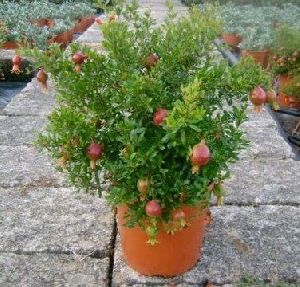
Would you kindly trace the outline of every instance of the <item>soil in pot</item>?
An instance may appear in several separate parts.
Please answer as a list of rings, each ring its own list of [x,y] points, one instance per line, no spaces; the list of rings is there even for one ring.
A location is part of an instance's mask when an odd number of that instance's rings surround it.
[[[243,50],[241,54],[242,57],[250,57],[254,58],[255,61],[264,68],[267,68],[268,66],[269,56],[269,52],[268,50],[256,51],[247,50]]]
[[[222,37],[223,42],[232,47],[236,47],[237,46],[241,43],[242,39],[242,37],[238,35],[229,33],[224,33],[223,32]]]
[[[188,226],[182,230],[177,232],[173,235],[167,234],[160,225],[160,231],[157,238],[159,243],[152,246],[147,243],[148,237],[145,231],[139,227],[129,228],[125,226],[126,220],[124,217],[128,209],[124,204],[123,206],[118,207],[118,227],[121,239],[121,243],[124,257],[128,265],[143,275],[170,277],[181,274],[192,268],[200,258],[200,253],[206,226],[210,220],[210,214],[208,209],[201,209],[193,207],[183,207],[181,208],[185,213]]]
[[[73,39],[74,29],[71,29],[67,31],[67,41],[68,43],[72,42]]]

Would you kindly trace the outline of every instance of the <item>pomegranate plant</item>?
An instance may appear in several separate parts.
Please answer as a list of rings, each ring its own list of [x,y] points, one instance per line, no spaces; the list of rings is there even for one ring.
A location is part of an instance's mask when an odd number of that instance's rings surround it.
[[[92,192],[99,183],[93,175],[101,171],[108,187],[107,198],[113,206],[124,204],[128,206],[128,226],[141,226],[148,235],[150,244],[157,243],[157,233],[164,227],[170,233],[178,232],[190,223],[181,206],[188,205],[209,206],[212,196],[216,195],[221,203],[223,196],[222,181],[229,176],[228,164],[238,159],[238,152],[247,146],[240,125],[246,118],[246,111],[250,92],[259,85],[267,89],[269,85],[268,75],[250,59],[244,59],[234,67],[229,67],[226,61],[220,61],[212,51],[212,43],[222,29],[215,6],[207,5],[204,12],[194,7],[186,18],[174,19],[172,10],[163,26],[157,26],[147,13],[143,14],[138,13],[135,2],[117,8],[119,17],[116,21],[104,20],[100,27],[103,34],[103,47],[105,53],[99,53],[74,43],[63,54],[54,45],[47,53],[35,50],[31,52],[36,64],[45,68],[55,81],[57,93],[57,106],[50,116],[46,132],[40,135],[38,143],[49,150],[56,160],[62,157],[62,150],[69,155],[62,169],[69,173],[70,179],[76,186]],[[82,73],[77,73],[70,59],[78,50],[90,59],[82,66]],[[150,68],[145,68],[145,59],[151,54],[157,55],[158,62]]]

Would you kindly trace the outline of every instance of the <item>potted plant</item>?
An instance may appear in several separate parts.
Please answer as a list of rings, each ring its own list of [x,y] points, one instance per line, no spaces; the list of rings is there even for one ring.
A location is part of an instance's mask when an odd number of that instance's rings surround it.
[[[271,27],[266,25],[262,26],[264,23],[259,23],[258,25],[245,27],[243,33],[242,53],[242,57],[250,57],[254,58],[256,62],[262,66],[263,68],[267,68],[269,63],[270,50],[269,49],[272,44],[274,35],[274,31]]]
[[[14,49],[18,48],[18,44],[16,41],[16,37],[13,36],[8,30],[4,24],[1,24],[0,27],[0,37],[1,45],[3,49]]]
[[[53,36],[53,42],[58,43],[63,47],[66,47],[68,43],[69,43],[72,41],[73,35],[73,22],[67,20],[57,19],[54,27],[50,28],[50,31]]]
[[[290,106],[293,101],[291,97],[294,95],[290,92],[292,91],[297,92],[293,89],[298,87],[294,85],[299,81],[294,79],[295,74],[298,78],[300,71],[300,45],[299,41],[300,33],[300,28],[283,26],[276,31],[275,39],[274,37],[272,64],[272,70],[274,74],[279,80],[279,103],[284,106]]]
[[[286,78],[284,84],[281,81],[280,92],[280,98],[279,96],[280,105],[295,108],[300,108],[300,73],[296,75],[295,76],[294,74],[292,78]]]
[[[241,43],[242,39],[241,32],[243,29],[242,25],[241,25],[243,17],[243,14],[239,6],[232,4],[234,3],[228,3],[230,4],[223,5],[221,11],[222,11],[221,15],[225,25],[224,31],[222,34],[222,38],[224,42],[225,43],[232,47],[236,47]]]
[[[149,13],[142,14],[137,11],[138,6],[135,2],[117,8],[121,15],[101,25],[105,53],[101,54],[73,42],[64,53],[54,45],[47,53],[34,49],[27,51],[27,55],[35,58],[35,65],[44,67],[56,83],[59,104],[49,117],[48,129],[39,136],[38,144],[48,150],[58,163],[58,168],[67,172],[73,184],[90,192],[101,194],[101,181],[110,182],[106,199],[118,210],[118,224],[124,256],[129,265],[143,274],[152,275],[173,276],[186,271],[197,262],[205,228],[209,220],[209,207],[213,194],[221,201],[223,194],[222,181],[229,176],[228,164],[238,158],[238,153],[246,144],[240,125],[246,118],[247,101],[250,92],[256,85],[269,86],[268,75],[250,59],[245,59],[231,69],[227,62],[214,59],[212,42],[222,29],[215,6],[207,5],[205,12],[193,7],[187,17],[175,19],[171,10],[163,26],[156,27]],[[79,56],[86,60],[78,61]]]
[[[74,30],[75,33],[82,33],[93,23],[94,19],[93,13],[94,15],[95,10],[91,8],[91,6],[86,3],[80,2],[82,3],[71,3],[73,4],[67,3],[63,3],[61,6],[62,10],[67,12],[71,20],[75,21],[75,25]]]

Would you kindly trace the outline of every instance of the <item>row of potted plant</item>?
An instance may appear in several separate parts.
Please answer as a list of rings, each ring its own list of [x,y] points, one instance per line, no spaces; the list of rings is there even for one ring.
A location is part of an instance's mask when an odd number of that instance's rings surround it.
[[[47,73],[51,73],[57,89],[57,106],[50,116],[47,128],[39,137],[38,144],[47,149],[56,161],[59,169],[67,172],[72,183],[83,190],[101,193],[101,181],[108,183],[107,199],[118,210],[118,224],[124,256],[129,265],[143,274],[151,275],[174,276],[191,268],[198,260],[205,227],[210,218],[208,207],[215,196],[221,204],[224,194],[221,182],[229,176],[229,164],[237,159],[239,151],[245,147],[247,143],[239,126],[245,121],[248,98],[252,90],[259,85],[266,89],[270,88],[270,79],[267,73],[251,59],[244,59],[233,68],[224,60],[220,60],[213,52],[212,42],[221,32],[221,24],[218,10],[210,4],[202,12],[194,6],[187,17],[176,19],[171,8],[163,26],[157,26],[148,12],[138,12],[137,0],[117,8],[121,16],[113,15],[107,20],[103,20],[100,25],[103,35],[102,43],[105,53],[99,53],[73,42],[64,53],[54,44],[47,53],[37,49],[28,50],[26,54],[34,58],[36,67],[45,67],[38,72],[37,79],[43,88],[47,87]],[[103,173],[103,178],[99,178],[99,172]]]
[[[4,41],[4,48],[16,48],[22,43],[36,46],[42,49],[44,49],[53,42],[57,42],[64,46],[72,40],[73,32],[83,32],[88,26],[92,24],[94,19],[93,15],[94,11],[89,4],[82,2],[65,2],[59,5],[52,3],[47,0],[37,1],[28,1],[22,0],[18,2],[3,1],[5,2],[0,3],[0,25],[1,27],[0,34]]]
[[[271,6],[257,7],[250,5],[237,5],[231,3],[222,6],[222,17],[225,23],[225,33],[223,33],[223,41],[234,47],[238,45],[242,48],[242,56],[249,56],[254,57],[256,61],[264,67],[269,69],[279,80],[279,100],[280,105],[286,105],[294,107],[300,106],[299,96],[300,92],[299,82],[298,78],[300,66],[300,7],[292,4],[284,4],[280,7]]]

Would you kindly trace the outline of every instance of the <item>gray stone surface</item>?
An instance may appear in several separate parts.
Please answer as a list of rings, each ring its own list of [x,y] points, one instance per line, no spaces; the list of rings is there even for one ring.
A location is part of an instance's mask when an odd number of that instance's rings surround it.
[[[251,204],[255,205],[260,204],[271,204],[300,205],[300,187],[299,183],[300,175],[300,162],[291,159],[283,160],[258,159],[246,161],[248,160],[239,161],[231,166],[232,177],[225,181],[225,187],[228,195],[225,198],[225,203],[230,204]]]
[[[34,140],[35,140],[38,132],[40,132],[45,125],[46,121],[44,118],[28,116],[21,117],[19,116],[0,116],[0,145],[6,145],[13,146],[25,144],[26,145],[32,145]]]
[[[26,146],[0,146],[0,187],[11,187],[23,185],[24,186],[28,185],[37,186],[57,186],[66,185],[66,181],[61,173],[55,170],[53,161],[44,153],[32,147]]]
[[[29,254],[39,252],[57,253],[96,254],[102,258],[110,255],[110,244],[112,237],[114,218],[112,210],[106,203],[104,199],[100,199],[84,193],[75,193],[72,189],[64,188],[21,188],[19,189],[0,189],[0,252],[9,252]]]
[[[53,85],[50,81],[48,91],[45,93],[41,91],[37,84],[36,79],[35,79],[27,85],[20,94],[16,95],[6,107],[1,112],[2,115],[18,115],[45,116],[49,114],[55,105],[54,92]]]
[[[74,286],[103,287],[108,286],[108,279],[109,258],[97,259],[83,256],[46,254],[23,255],[19,255],[8,253],[0,253],[0,286],[7,287],[39,287]]]
[[[277,159],[278,160],[291,158],[295,156],[295,155],[292,151],[291,147],[277,134],[271,133],[264,133],[262,130],[260,139],[259,134],[255,135],[254,134],[250,135],[249,134],[245,137],[249,140],[249,138],[253,138],[248,147],[240,153],[239,158],[241,160],[249,160],[253,159],[267,158],[271,160]],[[271,131],[274,132],[274,130]]]
[[[300,209],[296,207],[271,206],[249,207],[224,206],[220,208],[212,208],[213,221],[207,232],[202,252],[202,257],[197,266],[182,276],[170,279],[164,279],[156,277],[147,277],[139,275],[125,264],[122,258],[119,241],[115,253],[115,261],[112,286],[132,286],[139,284],[158,286],[173,283],[185,286],[203,286],[204,282],[208,280],[217,285],[233,284],[245,276],[251,276],[257,279],[269,280],[274,283],[280,282],[296,282],[300,285],[300,232],[299,227]]]
[[[15,50],[10,50],[0,49],[0,59],[8,59],[8,60],[12,59],[13,55],[14,57],[16,53]]]
[[[290,146],[284,139],[280,133],[279,129],[276,123],[270,114],[268,110],[264,109],[262,113],[253,112],[253,109],[250,107],[248,111],[249,120],[241,126],[245,132],[246,139],[250,141],[250,145],[244,150],[240,154],[239,158],[242,160],[247,160],[256,159],[267,158],[271,160],[276,159],[285,159],[290,158],[295,156]]]
[[[101,33],[93,27],[94,28],[89,28],[86,32],[77,39],[77,42],[84,43],[84,44],[93,43],[100,43],[102,39]],[[93,24],[93,26],[96,25],[98,24]]]

